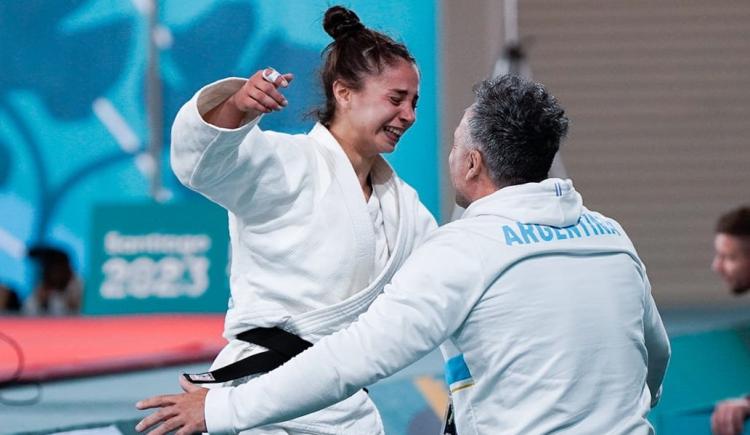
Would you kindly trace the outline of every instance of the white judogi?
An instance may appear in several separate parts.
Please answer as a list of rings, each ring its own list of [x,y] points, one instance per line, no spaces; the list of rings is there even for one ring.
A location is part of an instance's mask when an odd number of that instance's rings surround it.
[[[214,362],[212,370],[266,349],[234,339],[237,334],[250,328],[277,326],[313,342],[347,325],[368,307],[410,253],[436,225],[434,219],[419,201],[416,192],[396,176],[386,161],[379,157],[372,169],[371,178],[376,209],[368,206],[351,163],[335,139],[325,127],[317,123],[308,135],[290,135],[257,129],[258,117],[235,129],[222,129],[206,123],[201,116],[238,90],[244,84],[244,79],[225,79],[201,89],[178,113],[172,131],[172,168],[180,181],[228,210],[231,245],[231,297],[225,323],[224,336],[230,341]],[[322,411],[288,422],[263,429],[262,433],[349,434],[382,433],[382,423],[375,407],[363,391]],[[375,226],[370,210],[379,213],[379,227]],[[207,416],[214,412],[210,400],[207,404]]]
[[[382,270],[386,267],[388,259],[390,256],[390,250],[388,246],[387,239],[383,217],[382,208],[377,193],[373,191],[367,203],[367,207],[373,223],[373,227],[375,238],[375,265],[371,276],[371,280],[375,280]]]
[[[238,387],[211,390],[206,397],[219,412],[206,416],[211,433],[231,432],[307,413],[340,399],[412,362],[448,339],[446,373],[456,411],[456,425],[458,434],[653,434],[645,415],[657,400],[669,355],[668,340],[651,295],[645,269],[623,229],[615,221],[586,209],[570,181],[549,179],[542,182],[506,187],[471,204],[461,219],[437,230],[407,261],[384,292],[353,325],[324,339],[280,368]]]

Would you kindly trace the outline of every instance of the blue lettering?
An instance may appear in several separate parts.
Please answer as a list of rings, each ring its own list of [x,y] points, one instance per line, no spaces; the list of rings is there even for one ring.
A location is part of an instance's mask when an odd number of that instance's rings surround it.
[[[621,235],[621,234],[617,229],[614,224],[614,223],[608,220],[605,220],[605,222],[608,227],[612,232],[618,234],[616,235]]]
[[[599,217],[589,213],[584,213],[580,218],[576,224],[565,227],[556,227],[547,225],[535,224],[525,224],[520,222],[516,222],[516,229],[508,225],[503,225],[503,229],[506,245],[511,246],[515,244],[521,245],[543,241],[563,240],[576,238],[589,237],[593,235],[621,234],[614,222],[608,219]]]
[[[536,236],[533,232],[533,226],[530,224],[523,224],[517,221],[517,225],[521,234],[521,235],[526,243],[530,243],[532,239],[534,243],[539,241]]]
[[[564,227],[563,229],[567,231],[569,239],[570,238],[578,238],[582,237],[581,233],[577,227],[577,226],[573,225],[573,226]]]
[[[590,236],[590,233],[587,227],[584,222],[584,218],[582,215],[577,225],[581,227],[587,237]]]
[[[595,225],[592,221],[589,215],[585,214],[583,216],[587,222],[591,227],[591,229],[594,235],[599,235],[600,233]]]
[[[563,233],[562,233],[561,229],[556,227],[553,227],[557,240],[563,240],[569,238]]]
[[[604,225],[601,222],[598,218],[592,215],[590,217],[594,222],[596,225],[600,230],[602,234],[612,234],[612,231]]]
[[[540,237],[545,241],[550,241],[554,238],[553,234],[552,229],[546,226],[538,225],[539,224],[534,224]]]
[[[508,225],[503,225],[503,230],[505,238],[506,244],[507,245],[512,247],[513,243],[524,244],[524,243]]]

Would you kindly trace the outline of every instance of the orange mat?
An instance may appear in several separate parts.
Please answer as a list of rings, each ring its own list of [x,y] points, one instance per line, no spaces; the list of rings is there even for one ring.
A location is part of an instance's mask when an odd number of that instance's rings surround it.
[[[144,315],[139,316],[55,318],[0,318],[0,333],[13,339],[23,351],[23,368],[19,382],[45,381],[118,372],[211,360],[226,343],[221,336],[223,325],[223,315]],[[8,380],[17,370],[19,359],[13,346],[0,337],[0,382]]]

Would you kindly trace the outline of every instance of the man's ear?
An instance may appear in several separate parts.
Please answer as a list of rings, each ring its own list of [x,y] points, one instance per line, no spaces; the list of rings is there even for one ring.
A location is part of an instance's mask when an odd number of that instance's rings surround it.
[[[333,95],[337,102],[340,107],[347,107],[351,99],[352,91],[345,83],[340,80],[335,80],[332,85],[333,91]]]
[[[468,169],[465,176],[465,179],[468,180],[476,178],[482,173],[484,165],[483,157],[480,151],[476,149],[471,149],[467,154],[468,165]]]

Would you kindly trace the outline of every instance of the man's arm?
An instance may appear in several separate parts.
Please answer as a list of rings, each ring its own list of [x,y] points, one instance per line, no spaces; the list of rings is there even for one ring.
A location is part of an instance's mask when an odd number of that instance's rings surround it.
[[[313,347],[272,372],[235,388],[210,390],[205,407],[209,432],[232,432],[294,418],[328,406],[354,393],[363,387],[392,374],[418,359],[441,343],[459,327],[484,290],[485,284],[480,261],[472,251],[471,244],[458,238],[468,236],[437,231],[437,236],[430,239],[410,257],[385,291],[359,319],[348,328],[324,338]]]
[[[453,231],[440,230],[410,257],[385,291],[357,321],[344,330],[323,338],[312,347],[277,369],[237,387],[211,389],[206,397],[205,410],[206,426],[210,433],[234,433],[251,428],[298,417],[333,404],[351,395],[363,387],[392,374],[425,354],[442,342],[459,327],[483,292],[486,284],[481,268],[481,260],[477,258],[466,235]],[[173,418],[183,418],[173,412],[160,410],[157,417],[146,417],[139,431],[164,420],[166,425]],[[152,407],[173,407],[175,396],[164,396],[165,400],[149,399],[138,404],[141,409]]]
[[[645,343],[648,355],[648,363],[647,384],[651,393],[651,407],[656,406],[661,395],[663,380],[671,353],[669,339],[666,332],[652,296],[650,283],[647,277],[645,277],[646,288],[644,314],[644,333]]]

